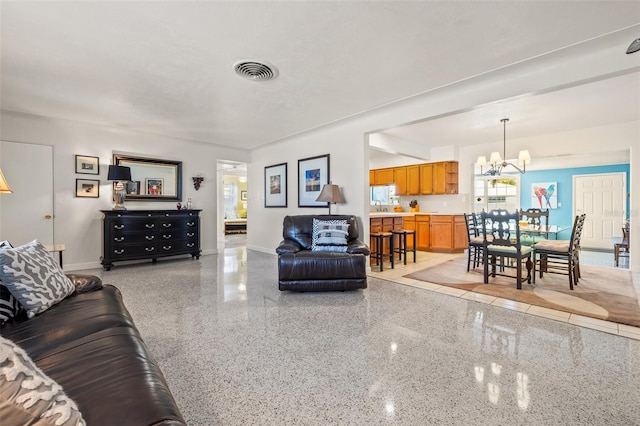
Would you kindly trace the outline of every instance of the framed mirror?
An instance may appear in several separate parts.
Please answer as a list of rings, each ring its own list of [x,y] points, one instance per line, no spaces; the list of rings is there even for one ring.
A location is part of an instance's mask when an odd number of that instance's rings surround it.
[[[114,154],[113,157],[113,164],[117,165],[130,167],[132,180],[126,183],[126,199],[130,200],[149,201],[181,201],[182,197],[182,161],[177,161],[165,160]]]

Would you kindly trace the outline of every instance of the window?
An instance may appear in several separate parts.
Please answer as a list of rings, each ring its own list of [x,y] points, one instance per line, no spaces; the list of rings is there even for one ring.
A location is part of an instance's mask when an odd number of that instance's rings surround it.
[[[488,211],[496,209],[505,209],[511,211],[519,210],[520,192],[520,182],[519,175],[504,175],[502,176],[476,176],[474,183],[474,210],[478,212],[483,210]]]

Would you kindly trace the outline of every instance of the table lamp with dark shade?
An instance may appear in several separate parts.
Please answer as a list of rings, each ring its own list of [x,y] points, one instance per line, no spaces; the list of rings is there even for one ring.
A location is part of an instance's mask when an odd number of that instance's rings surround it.
[[[331,215],[331,204],[340,203],[344,203],[346,202],[340,191],[339,186],[334,184],[329,183],[324,185],[319,196],[316,201],[328,202],[329,211],[329,215]]]
[[[124,182],[131,181],[131,174],[130,167],[114,165],[109,165],[107,180],[117,182],[114,188],[114,200],[115,204],[112,210],[126,210],[124,203],[126,192]]]

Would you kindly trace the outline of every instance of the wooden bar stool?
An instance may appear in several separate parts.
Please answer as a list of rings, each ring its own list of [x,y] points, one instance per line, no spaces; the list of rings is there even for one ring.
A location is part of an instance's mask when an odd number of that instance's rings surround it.
[[[384,257],[388,256],[391,264],[391,268],[394,269],[394,247],[393,234],[390,232],[380,232],[369,234],[375,244],[375,247],[371,251],[370,257],[376,260],[376,265],[380,264],[380,271],[384,271],[383,270]],[[389,254],[384,254],[384,244],[386,238],[389,242]]]
[[[413,246],[411,250],[413,253],[413,262],[416,263],[416,230],[411,230],[404,229],[400,230],[392,230],[391,233],[398,236],[398,247],[394,249],[394,254],[396,251],[399,255],[399,260],[404,260],[404,265],[408,264],[407,263],[407,255],[408,235],[413,235]]]

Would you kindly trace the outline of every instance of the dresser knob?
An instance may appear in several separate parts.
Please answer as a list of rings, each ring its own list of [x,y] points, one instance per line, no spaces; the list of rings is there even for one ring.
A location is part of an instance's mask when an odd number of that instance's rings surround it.
[[[145,227],[150,229],[155,227],[155,224],[145,224]]]
[[[164,234],[163,237],[164,239],[168,239],[172,238],[172,235],[170,234]]]
[[[189,222],[188,221],[187,226],[189,226],[191,227],[195,225],[195,222]]]
[[[173,247],[171,246],[163,246],[163,249],[165,250],[169,250]]]
[[[124,241],[125,237],[114,237],[114,241],[119,242],[120,242]]]
[[[144,237],[148,240],[152,240],[156,237],[154,236],[146,236]]]
[[[186,246],[190,248],[193,247],[194,247],[195,243],[187,243]]]
[[[124,229],[125,225],[114,225],[114,228],[118,230]]]
[[[155,247],[148,247],[144,249],[148,252],[154,251],[155,249]]]
[[[118,255],[123,254],[125,250],[123,249],[119,250],[114,250],[114,253]]]
[[[172,226],[172,224],[170,223],[163,223],[163,227],[168,228]]]
[[[188,238],[189,237],[192,237],[196,234],[194,233],[187,233]]]

